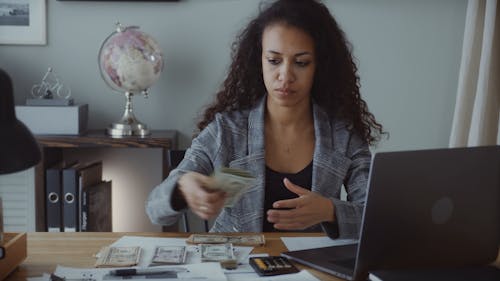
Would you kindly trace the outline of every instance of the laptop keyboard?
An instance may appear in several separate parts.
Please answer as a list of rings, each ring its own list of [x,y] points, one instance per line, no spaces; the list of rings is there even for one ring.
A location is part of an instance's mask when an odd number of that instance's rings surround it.
[[[356,260],[354,259],[345,259],[343,260],[331,260],[330,262],[336,265],[346,268],[350,269],[354,269]]]

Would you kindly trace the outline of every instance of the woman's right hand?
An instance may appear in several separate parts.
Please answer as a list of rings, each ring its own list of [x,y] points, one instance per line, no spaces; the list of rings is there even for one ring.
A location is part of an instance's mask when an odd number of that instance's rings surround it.
[[[191,210],[202,219],[208,220],[218,215],[224,204],[226,197],[226,193],[222,191],[210,189],[209,186],[213,186],[213,179],[205,175],[195,172],[188,172],[181,176],[178,182],[178,188],[185,200]]]

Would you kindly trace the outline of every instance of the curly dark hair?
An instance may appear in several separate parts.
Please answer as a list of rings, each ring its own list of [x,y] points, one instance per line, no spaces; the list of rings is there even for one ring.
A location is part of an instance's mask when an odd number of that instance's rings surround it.
[[[206,108],[200,121],[197,125],[200,130],[204,129],[215,117],[215,113],[252,108],[260,98],[266,94],[266,90],[263,78],[261,57],[262,53],[262,38],[263,32],[266,27],[275,23],[283,23],[301,29],[311,36],[315,43],[315,51],[317,60],[314,80],[311,91],[312,99],[318,104],[332,117],[344,120],[350,124],[349,129],[371,144],[379,140],[383,132],[382,125],[377,122],[373,114],[369,112],[366,102],[361,98],[359,78],[357,74],[357,67],[351,54],[352,47],[337,23],[325,5],[316,0],[279,0],[269,5],[261,7],[259,15],[249,23],[232,44],[232,62],[227,76],[216,96],[215,101]]]

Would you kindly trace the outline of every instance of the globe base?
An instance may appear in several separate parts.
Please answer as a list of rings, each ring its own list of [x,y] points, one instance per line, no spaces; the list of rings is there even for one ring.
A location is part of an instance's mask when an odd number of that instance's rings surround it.
[[[129,92],[125,92],[126,100],[125,109],[122,117],[120,121],[112,124],[106,129],[106,133],[112,137],[120,138],[126,136],[145,136],[150,135],[150,132],[146,125],[138,121],[134,114],[132,110],[132,98],[134,94]]]
[[[112,137],[136,136],[146,136],[150,135],[150,132],[146,125],[139,123],[134,124],[130,124],[112,123],[106,130],[106,134],[111,136]]]

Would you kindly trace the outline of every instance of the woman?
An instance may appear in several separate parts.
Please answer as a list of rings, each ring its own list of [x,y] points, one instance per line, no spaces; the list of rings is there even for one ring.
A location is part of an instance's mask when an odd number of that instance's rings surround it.
[[[322,229],[331,237],[357,237],[364,204],[371,155],[368,146],[375,142],[382,132],[382,127],[368,110],[366,104],[360,97],[357,70],[344,35],[325,6],[314,0],[278,0],[262,11],[242,32],[233,46],[232,61],[228,74],[213,104],[206,109],[198,126],[201,131],[187,151],[184,159],[165,181],[153,190],[147,202],[146,210],[152,222],[165,225],[174,223],[181,212],[189,208],[202,219],[216,218],[211,232],[318,231]],[[212,183],[209,175],[218,167],[231,167],[246,170],[256,177],[255,183],[232,208],[224,207],[225,193],[207,189]],[[342,184],[348,193],[348,202],[339,200]]]

